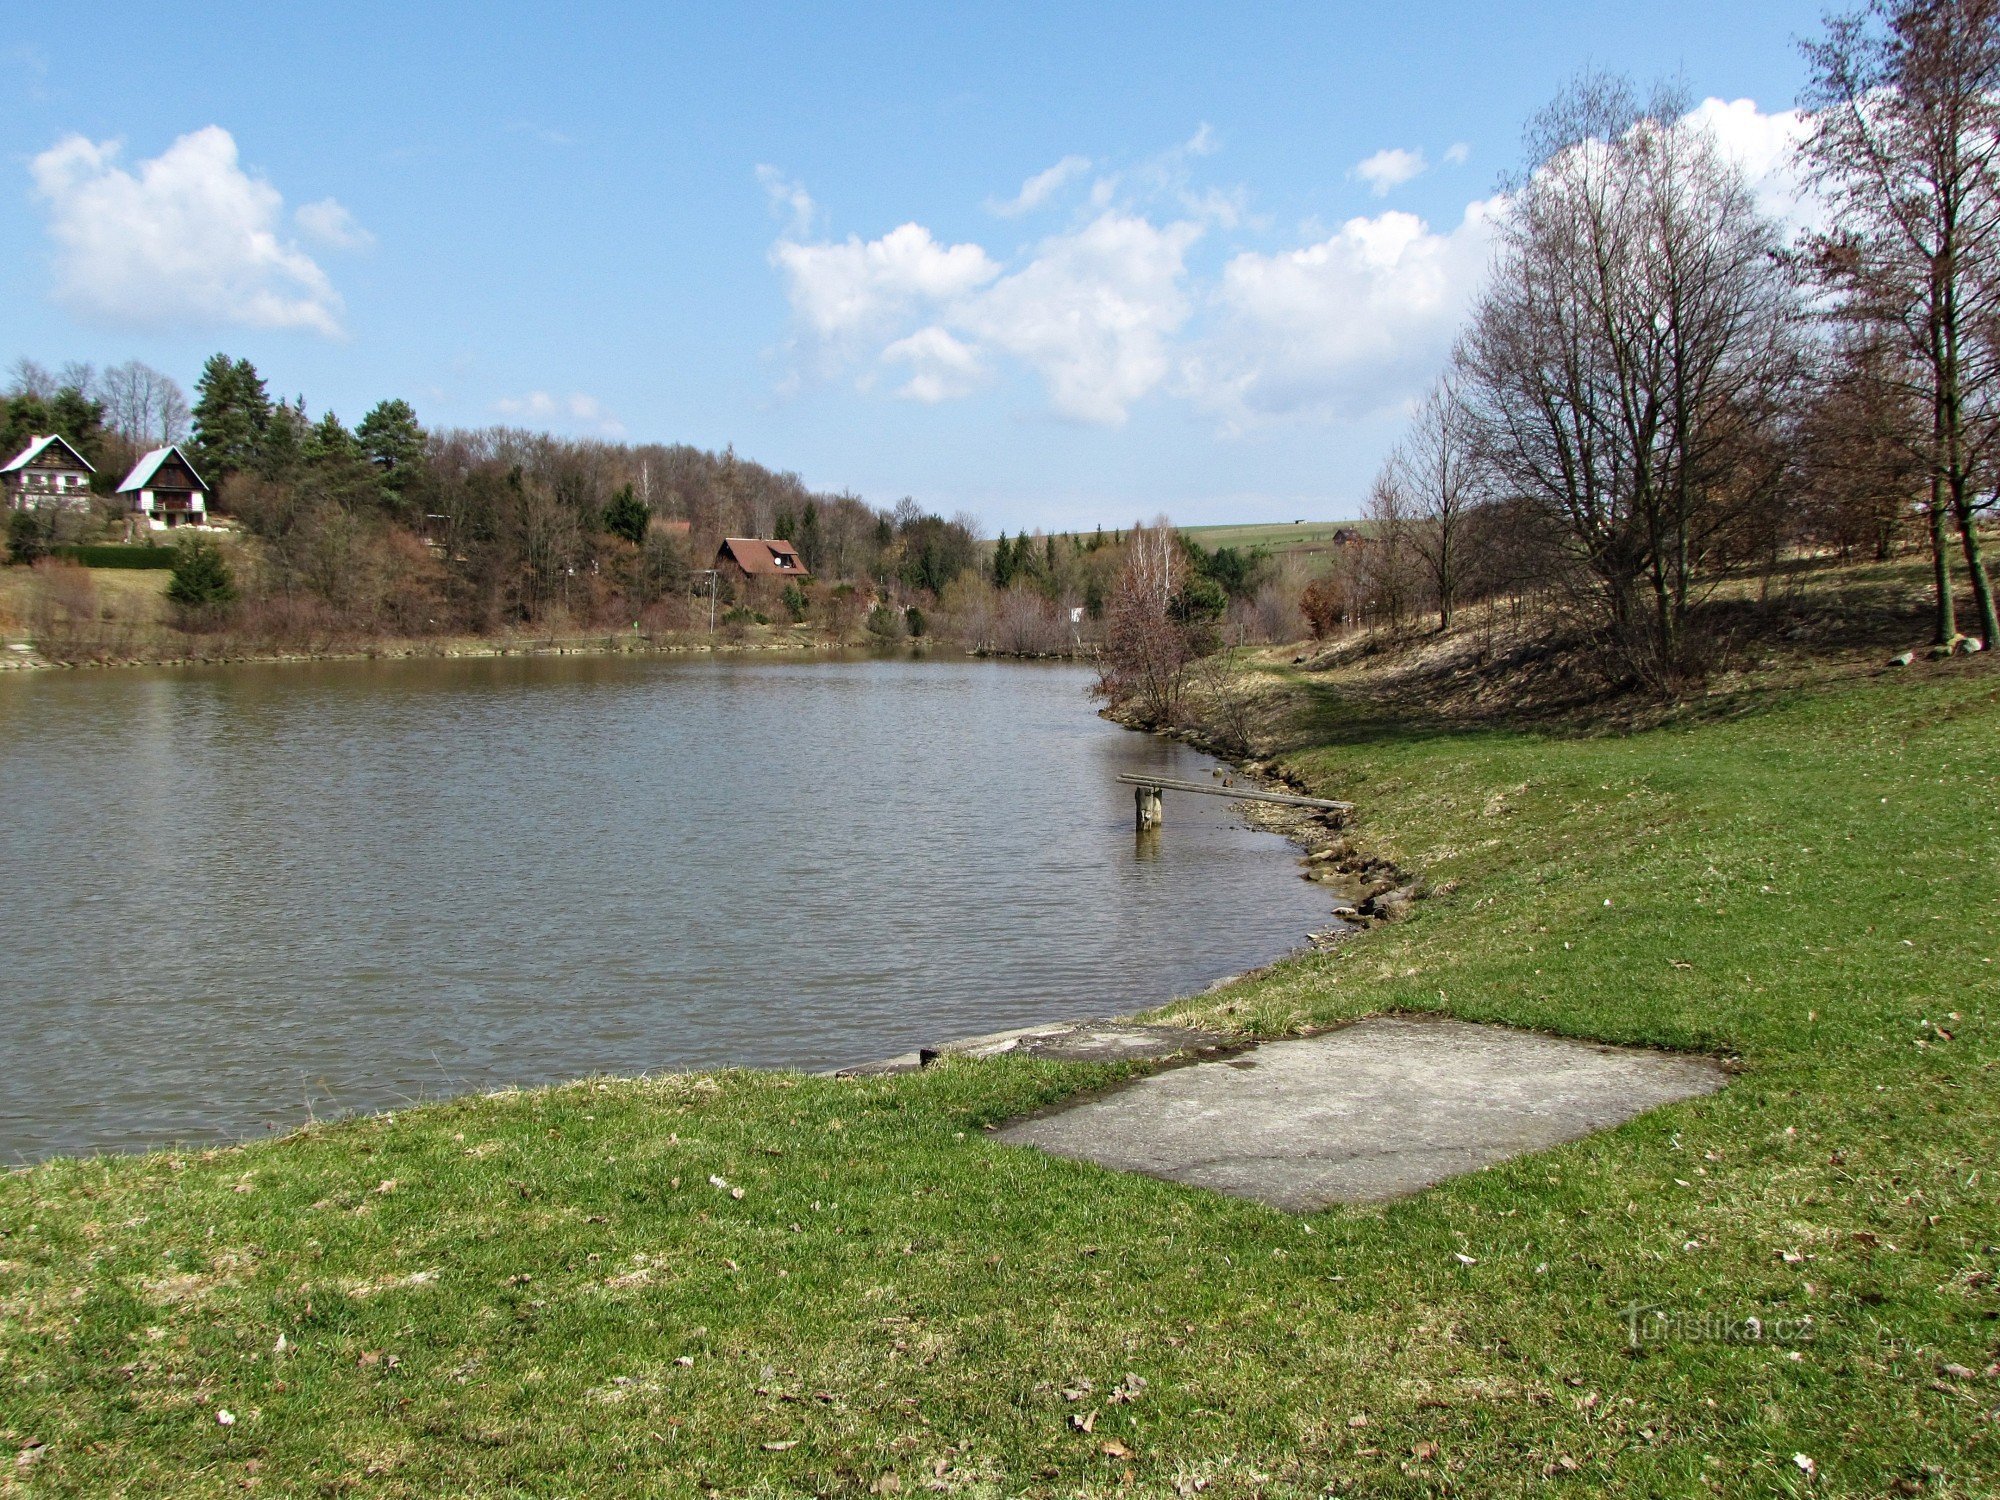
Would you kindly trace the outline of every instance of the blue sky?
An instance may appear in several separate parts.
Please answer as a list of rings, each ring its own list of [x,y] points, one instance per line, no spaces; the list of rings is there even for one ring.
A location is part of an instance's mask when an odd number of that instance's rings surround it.
[[[145,360],[189,382],[208,352],[248,355],[279,392],[353,420],[380,397],[402,395],[433,425],[519,424],[721,447],[882,504],[905,496],[1000,527],[1119,524],[1163,510],[1184,522],[1350,516],[1476,285],[1486,240],[1477,208],[1515,158],[1522,122],[1582,65],[1682,78],[1693,99],[1755,100],[1730,127],[1761,142],[1779,134],[1802,75],[1795,39],[1817,30],[1816,5],[1692,0],[1673,7],[1571,4],[600,6],[44,6],[11,22],[0,48],[11,108],[0,113],[0,272],[7,311],[0,358]]]

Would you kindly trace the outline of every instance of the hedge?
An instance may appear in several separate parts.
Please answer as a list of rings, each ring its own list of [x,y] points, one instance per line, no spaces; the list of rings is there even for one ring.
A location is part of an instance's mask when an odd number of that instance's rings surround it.
[[[94,568],[156,569],[164,570],[173,568],[176,550],[170,547],[117,544],[101,544],[58,547],[51,550],[53,555]]]

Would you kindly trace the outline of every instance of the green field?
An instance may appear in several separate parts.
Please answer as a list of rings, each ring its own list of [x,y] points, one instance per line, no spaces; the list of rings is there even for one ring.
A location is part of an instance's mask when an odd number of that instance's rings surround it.
[[[1004,1057],[868,1081],[751,1073],[580,1083],[321,1127],[244,1149],[50,1163],[0,1179],[0,1481],[25,1493],[743,1495],[1990,1495],[2000,1483],[2000,1097],[1999,674],[1981,660],[1738,704],[1623,737],[1385,721],[1360,684],[1299,680],[1303,771],[1315,787],[1360,803],[1359,836],[1437,885],[1414,917],[1171,1012],[1267,1035],[1389,1010],[1427,1011],[1726,1057],[1738,1074],[1726,1091],[1390,1205],[1298,1216],[994,1144],[983,1127],[1122,1072]],[[1671,1313],[1675,1336],[1632,1347],[1622,1309]]]

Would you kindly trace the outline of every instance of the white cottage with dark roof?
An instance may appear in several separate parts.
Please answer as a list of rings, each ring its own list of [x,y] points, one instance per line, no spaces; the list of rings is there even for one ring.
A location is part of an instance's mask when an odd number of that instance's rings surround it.
[[[85,509],[89,502],[89,481],[94,468],[60,435],[33,436],[24,448],[0,468],[0,481],[11,509]]]
[[[131,519],[156,531],[190,525],[199,526],[207,524],[208,487],[176,444],[150,451],[140,458],[117,491],[127,502]]]

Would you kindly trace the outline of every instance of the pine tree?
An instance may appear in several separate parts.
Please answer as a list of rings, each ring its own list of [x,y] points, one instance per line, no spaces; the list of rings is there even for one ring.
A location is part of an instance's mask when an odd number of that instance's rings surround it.
[[[329,467],[355,462],[363,457],[362,448],[330,409],[305,435],[302,451],[306,461],[318,467]]]
[[[800,521],[796,543],[805,565],[809,571],[818,572],[821,564],[823,542],[817,505],[809,499],[804,506]]]
[[[1004,590],[1011,586],[1015,575],[1015,559],[1011,542],[1003,530],[996,543],[993,559],[993,581],[996,588]]]
[[[166,595],[169,601],[187,611],[211,610],[232,602],[238,595],[227,565],[215,543],[205,537],[189,537],[179,543]]]
[[[650,510],[636,494],[633,486],[628,483],[617,491],[604,511],[603,526],[605,531],[638,545],[644,543],[651,516]]]
[[[197,385],[197,399],[193,413],[195,458],[205,477],[215,484],[235,473],[258,468],[266,428],[271,418],[271,405],[264,382],[248,359],[231,360],[220,352],[207,360]]]
[[[402,399],[390,399],[379,403],[365,415],[353,432],[360,450],[380,471],[384,491],[398,499],[422,470],[425,454],[426,434],[419,424],[414,409]]]

